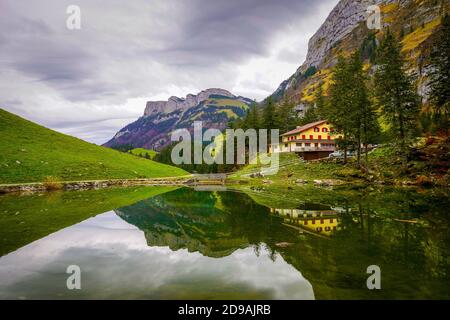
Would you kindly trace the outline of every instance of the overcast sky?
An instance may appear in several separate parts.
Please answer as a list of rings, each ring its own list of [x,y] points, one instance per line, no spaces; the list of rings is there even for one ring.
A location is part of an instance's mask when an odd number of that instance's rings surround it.
[[[308,41],[339,0],[160,0],[156,1],[86,0],[0,0],[0,107],[56,130],[99,144],[106,142],[122,127],[142,115],[147,100],[164,100],[173,95],[183,97],[189,93],[195,94],[204,89],[218,87],[249,98],[260,100],[272,93],[280,83],[294,73],[306,57]],[[66,26],[67,15],[66,10],[69,5],[78,5],[81,10],[81,30],[69,30]]]

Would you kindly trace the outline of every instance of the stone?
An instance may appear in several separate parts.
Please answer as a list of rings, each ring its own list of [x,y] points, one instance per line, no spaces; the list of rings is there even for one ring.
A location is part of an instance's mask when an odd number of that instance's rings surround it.
[[[315,185],[322,186],[335,186],[345,184],[345,182],[341,180],[333,179],[325,179],[321,180],[315,180],[313,181]]]

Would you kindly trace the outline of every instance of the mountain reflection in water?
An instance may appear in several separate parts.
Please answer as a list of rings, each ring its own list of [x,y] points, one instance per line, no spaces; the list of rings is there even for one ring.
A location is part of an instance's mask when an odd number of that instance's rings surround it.
[[[420,195],[395,191],[383,193],[383,198],[366,198],[356,195],[349,201],[349,193],[345,193],[345,198],[323,196],[323,204],[305,201],[289,207],[260,205],[254,199],[257,195],[226,191],[200,191],[182,188],[155,196],[94,217],[46,236],[0,258],[0,298],[132,298],[163,299],[297,299],[448,298],[450,293],[449,280],[449,222],[445,202],[432,201]],[[82,290],[66,290],[67,265],[79,265],[82,271]],[[368,290],[366,286],[367,267],[373,264],[379,265],[382,272],[382,290]]]
[[[297,270],[288,264],[278,255],[273,258],[267,249],[263,249],[257,257],[252,247],[236,250],[232,253],[219,259],[207,257],[197,252],[191,253],[184,249],[173,251],[167,247],[147,246],[143,232],[122,220],[111,211],[89,219],[74,226],[62,230],[22,248],[0,259],[0,298],[144,298],[153,299],[238,298],[287,299],[314,299],[312,287]],[[66,287],[67,276],[64,272],[68,265],[79,265],[82,271],[81,290],[68,291]]]

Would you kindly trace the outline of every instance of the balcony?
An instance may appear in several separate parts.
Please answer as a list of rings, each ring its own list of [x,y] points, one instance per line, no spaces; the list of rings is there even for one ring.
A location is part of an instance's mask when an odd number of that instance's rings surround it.
[[[320,147],[311,146],[307,147],[291,147],[291,152],[307,152],[324,151],[328,151],[332,152],[336,150],[335,149],[334,146],[324,146]]]

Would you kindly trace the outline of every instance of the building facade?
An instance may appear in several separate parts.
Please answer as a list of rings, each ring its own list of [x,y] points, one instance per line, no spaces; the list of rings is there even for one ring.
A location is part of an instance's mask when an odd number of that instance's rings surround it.
[[[271,145],[269,151],[277,153],[290,152],[296,153],[303,157],[306,160],[312,160],[326,157],[331,153],[336,150],[335,143],[335,139],[341,137],[334,134],[334,129],[330,123],[326,120],[322,120],[298,127],[295,129],[281,135],[281,140],[277,148]]]

